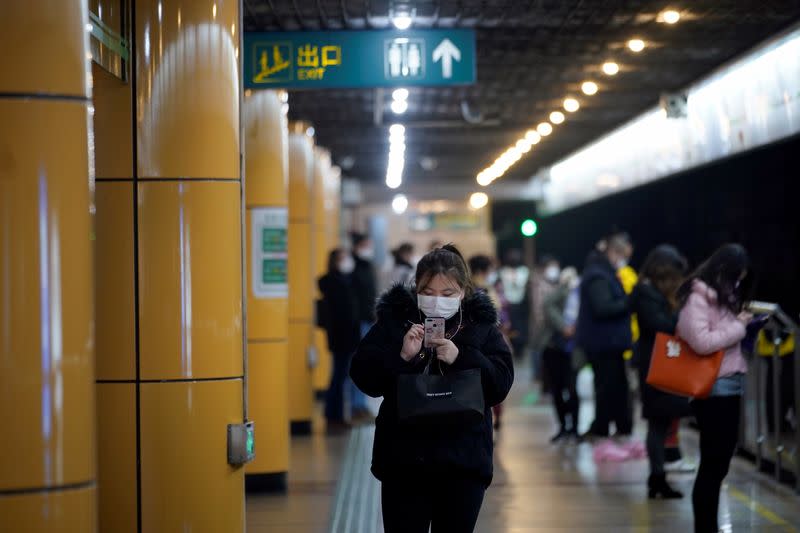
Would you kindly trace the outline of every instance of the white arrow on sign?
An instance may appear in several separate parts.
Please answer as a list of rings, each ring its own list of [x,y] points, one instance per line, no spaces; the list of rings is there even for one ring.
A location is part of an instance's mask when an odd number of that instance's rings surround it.
[[[438,63],[441,59],[442,65],[442,74],[445,79],[448,79],[452,77],[452,61],[454,60],[460,62],[461,58],[461,52],[447,37],[433,50],[433,61]]]

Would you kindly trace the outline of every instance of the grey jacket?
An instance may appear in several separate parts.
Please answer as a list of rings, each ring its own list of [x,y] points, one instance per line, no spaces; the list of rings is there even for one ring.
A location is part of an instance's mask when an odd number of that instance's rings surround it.
[[[563,330],[567,327],[567,323],[564,317],[564,311],[570,291],[570,287],[563,285],[559,285],[544,299],[543,306],[544,321],[538,346],[542,349],[549,346],[559,339],[563,339],[562,334]]]

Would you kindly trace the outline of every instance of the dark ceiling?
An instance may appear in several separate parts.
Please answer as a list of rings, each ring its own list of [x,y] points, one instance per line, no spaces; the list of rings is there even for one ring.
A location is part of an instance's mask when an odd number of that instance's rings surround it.
[[[662,91],[678,90],[800,18],[800,0],[694,0],[676,3],[642,0],[430,0],[410,2],[416,9],[414,28],[475,28],[477,33],[477,84],[467,87],[410,89],[408,112],[398,118],[389,110],[391,91],[369,90],[294,91],[290,95],[290,118],[310,121],[316,129],[318,143],[330,149],[336,162],[344,167],[345,175],[376,183],[385,180],[388,148],[387,126],[395,121],[407,124],[404,183],[430,182],[432,178],[474,183],[476,174],[487,166],[526,131],[547,118],[569,94],[578,98],[582,107],[508,171],[502,180],[527,179],[541,167],[552,163],[656,103]],[[388,0],[244,0],[245,31],[368,29],[391,28]],[[657,21],[658,13],[668,7],[681,11],[682,19],[671,26]],[[624,45],[632,37],[644,38],[648,47],[636,55]],[[618,62],[621,70],[616,76],[605,76],[599,66],[608,59]],[[581,81],[595,80],[601,90],[592,97],[580,92]],[[426,157],[436,158],[437,168],[425,171],[419,163]]]

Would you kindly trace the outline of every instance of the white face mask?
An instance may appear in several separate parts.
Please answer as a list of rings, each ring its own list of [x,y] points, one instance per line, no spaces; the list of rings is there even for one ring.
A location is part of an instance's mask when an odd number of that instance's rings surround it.
[[[498,276],[497,272],[493,269],[487,276],[486,281],[488,285],[493,285],[497,282]]]
[[[374,251],[371,247],[369,248],[359,249],[356,253],[356,255],[360,258],[364,260],[372,260],[374,257]]]
[[[558,266],[548,266],[544,272],[544,276],[546,280],[552,283],[558,282],[560,274],[560,270]]]
[[[338,266],[339,271],[344,274],[349,274],[353,272],[355,265],[355,263],[352,257],[348,255],[343,258],[343,259],[339,261]]]
[[[424,313],[426,317],[441,317],[448,319],[455,315],[458,311],[460,307],[461,301],[461,297],[453,297],[431,296],[418,294],[418,307]]]
[[[628,265],[628,261],[625,259],[621,259],[617,261],[616,265],[615,265],[617,270],[619,270],[626,267]]]

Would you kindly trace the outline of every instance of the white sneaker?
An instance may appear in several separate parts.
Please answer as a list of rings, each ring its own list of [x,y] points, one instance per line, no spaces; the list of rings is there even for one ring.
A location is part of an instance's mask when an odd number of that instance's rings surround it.
[[[665,463],[664,468],[665,472],[682,473],[691,473],[697,470],[697,466],[694,462],[685,459],[681,459],[677,461],[669,462]]]

